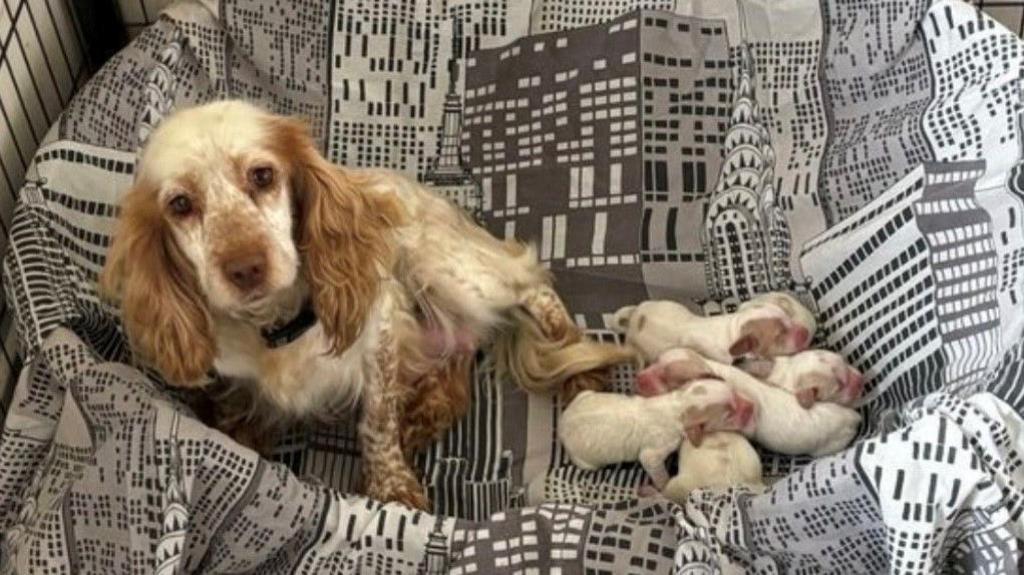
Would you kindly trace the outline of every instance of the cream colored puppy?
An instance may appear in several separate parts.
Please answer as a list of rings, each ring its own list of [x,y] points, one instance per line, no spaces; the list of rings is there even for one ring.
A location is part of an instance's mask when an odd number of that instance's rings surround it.
[[[695,314],[682,305],[671,301],[648,301],[635,306],[624,307],[616,312],[613,319],[614,328],[625,334],[625,342],[634,347],[649,361],[653,361],[666,350],[683,347],[693,349],[708,358],[724,363],[731,363],[735,358],[751,355],[762,357],[789,355],[806,349],[811,337],[808,330],[790,317],[782,308],[769,302],[730,314],[705,317]]]
[[[807,330],[812,340],[817,328],[817,323],[814,314],[808,309],[795,297],[785,292],[770,292],[755,296],[738,307],[738,311],[742,311],[760,306],[764,304],[770,304],[783,309],[789,317]]]
[[[684,435],[695,445],[699,446],[706,432],[721,430],[752,431],[756,412],[752,403],[725,383],[715,380],[696,380],[691,385],[654,397],[628,396],[622,394],[586,391],[581,392],[562,414],[558,427],[559,437],[572,462],[580,468],[590,470],[617,463],[639,460],[658,489],[663,489],[669,478],[664,462],[670,453],[678,449]]]
[[[701,370],[708,369],[756,404],[758,417],[753,433],[746,435],[769,449],[785,454],[820,456],[836,453],[845,448],[856,434],[861,418],[857,411],[832,403],[820,402],[805,410],[792,393],[765,383],[738,368],[709,360],[689,349],[675,349],[662,354],[656,363],[641,371],[637,377],[637,393],[646,396],[672,392],[690,383],[676,374],[694,369],[684,364],[699,365]]]
[[[806,350],[795,355],[772,358],[743,359],[736,366],[750,374],[770,384],[788,391],[794,394],[801,406],[808,408],[818,401],[827,401],[849,406],[855,403],[861,396],[864,386],[864,379],[860,372],[848,364],[842,356],[827,350]]]
[[[661,493],[668,499],[680,504],[684,503],[692,490],[703,488],[738,486],[739,485],[760,488],[764,487],[760,457],[747,438],[738,433],[722,431],[709,434],[699,447],[684,439],[679,452],[679,473],[669,481]]]

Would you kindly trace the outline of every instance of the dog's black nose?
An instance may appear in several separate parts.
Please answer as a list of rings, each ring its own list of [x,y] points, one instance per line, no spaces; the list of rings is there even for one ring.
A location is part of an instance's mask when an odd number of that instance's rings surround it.
[[[262,285],[266,274],[266,258],[261,254],[251,254],[230,260],[223,265],[224,273],[231,283],[241,290],[248,292]]]

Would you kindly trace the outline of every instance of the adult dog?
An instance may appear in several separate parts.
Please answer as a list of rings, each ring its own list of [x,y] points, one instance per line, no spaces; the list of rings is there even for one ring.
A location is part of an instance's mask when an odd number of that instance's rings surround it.
[[[571,391],[601,387],[605,368],[632,358],[625,348],[585,340],[553,290],[549,276],[530,249],[518,243],[498,240],[464,216],[454,205],[393,172],[348,169],[332,165],[319,154],[302,121],[274,115],[241,101],[225,101],[184,109],[168,117],[151,135],[138,163],[134,187],[123,198],[119,221],[101,279],[101,290],[119,304],[125,333],[136,355],[177,386],[196,385],[211,369],[248,387],[264,420],[336,417],[340,410],[361,406],[359,428],[367,495],[425,508],[427,500],[403,450],[453,422],[465,404],[465,356],[484,343],[493,343],[497,366],[529,391]],[[415,434],[404,431],[406,414],[413,414]]]

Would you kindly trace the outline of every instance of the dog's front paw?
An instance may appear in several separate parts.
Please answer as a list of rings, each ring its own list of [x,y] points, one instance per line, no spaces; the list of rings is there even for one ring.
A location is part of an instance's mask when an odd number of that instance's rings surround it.
[[[367,483],[366,495],[372,498],[385,503],[397,502],[411,508],[426,511],[430,511],[430,502],[423,487],[410,471],[394,472],[385,477],[368,478]]]

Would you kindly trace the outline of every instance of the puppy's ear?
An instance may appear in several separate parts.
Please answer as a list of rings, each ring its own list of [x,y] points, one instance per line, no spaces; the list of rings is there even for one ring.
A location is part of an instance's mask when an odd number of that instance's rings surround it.
[[[193,270],[172,237],[163,216],[155,187],[140,184],[126,194],[122,202],[120,216],[100,279],[100,292],[120,305],[123,327],[133,351],[145,362],[156,368],[169,383],[181,386],[194,385],[212,368],[216,350],[210,319]]]
[[[805,409],[808,409],[812,407],[818,399],[818,390],[815,388],[806,388],[797,391],[795,395],[800,406]]]
[[[757,341],[755,337],[751,335],[744,335],[737,340],[730,346],[729,351],[730,355],[734,357],[740,357],[752,352],[757,348]]]
[[[786,332],[786,325],[781,319],[773,318],[759,318],[746,320],[742,325],[740,331],[740,338],[730,348],[731,355],[738,357],[750,353],[756,353],[763,356],[772,349],[773,344]]]
[[[626,333],[629,329],[632,317],[636,311],[637,306],[625,306],[616,311],[612,316],[611,329],[618,333]]]
[[[274,118],[270,124],[273,143],[279,154],[290,161],[292,187],[298,214],[297,246],[303,259],[303,269],[310,287],[315,311],[332,343],[332,352],[341,353],[360,335],[363,324],[377,296],[384,268],[391,265],[395,240],[391,234],[392,228],[402,222],[404,212],[396,199],[367,190],[361,178],[331,164],[318,152],[304,122],[289,118]]]
[[[701,447],[705,434],[705,427],[703,423],[685,426],[684,431],[686,437],[694,447]]]

